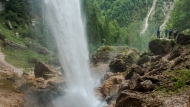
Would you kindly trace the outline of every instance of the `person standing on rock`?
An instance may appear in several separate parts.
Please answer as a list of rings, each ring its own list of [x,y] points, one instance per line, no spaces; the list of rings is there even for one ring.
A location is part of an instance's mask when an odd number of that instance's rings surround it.
[[[158,27],[157,34],[157,38],[161,39],[160,38],[160,29]]]
[[[165,31],[165,36],[167,39],[168,32],[167,28]]]
[[[169,31],[169,39],[171,39],[171,36],[173,32],[171,28]]]
[[[176,39],[178,32],[179,31],[175,29],[174,32],[174,39]]]

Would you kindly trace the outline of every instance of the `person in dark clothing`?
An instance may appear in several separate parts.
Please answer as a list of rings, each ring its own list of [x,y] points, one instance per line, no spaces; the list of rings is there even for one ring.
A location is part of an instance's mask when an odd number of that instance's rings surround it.
[[[171,28],[169,31],[169,39],[171,39],[171,36],[173,32]]]
[[[174,39],[176,39],[178,32],[179,31],[175,29],[174,32]]]
[[[160,38],[160,29],[158,27],[157,34],[157,38],[161,39]]]
[[[165,36],[167,39],[168,32],[167,28],[165,31]]]

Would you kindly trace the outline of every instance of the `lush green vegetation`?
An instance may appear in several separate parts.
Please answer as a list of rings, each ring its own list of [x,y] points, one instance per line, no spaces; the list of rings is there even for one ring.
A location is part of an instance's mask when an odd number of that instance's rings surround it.
[[[153,0],[95,0],[82,0],[83,11],[87,21],[86,26],[87,35],[90,52],[92,54],[96,50],[103,45],[118,46],[127,46],[135,48],[142,52],[147,50],[149,41],[151,37],[156,35],[155,32],[159,26],[163,23],[165,17],[162,10],[164,2],[172,1],[174,0],[157,0],[156,8],[149,19],[149,26],[146,32],[141,35],[140,33],[143,28],[144,20],[148,12],[152,5]],[[44,19],[45,14],[43,11],[44,7],[43,1],[35,0],[9,0],[9,2],[4,1],[5,5],[5,11],[0,13],[0,23],[6,22],[9,20],[13,26],[13,30],[9,30],[6,24],[0,24],[0,28],[7,39],[20,44],[25,45],[24,41],[27,36],[32,39],[36,42],[45,47],[54,53],[56,53],[56,49],[53,38],[45,20]],[[184,30],[188,28],[190,24],[188,18],[190,15],[188,11],[189,9],[189,4],[190,4],[188,0],[177,0],[174,11],[168,24],[168,28],[176,28],[180,30]],[[19,38],[14,36],[17,31],[20,34]],[[35,27],[31,26],[31,21],[35,21]]]
[[[155,11],[151,16],[150,20],[149,21],[149,27],[145,34],[141,35],[140,34],[140,33],[144,26],[143,27],[143,22],[147,14],[147,13],[151,7],[153,2],[152,0],[145,0],[141,1],[137,0],[108,0],[110,1],[104,0],[83,0],[84,12],[87,17],[87,32],[89,44],[90,51],[92,52],[100,46],[102,45],[102,38],[106,39],[106,41],[105,45],[116,45],[129,46],[137,49],[142,52],[146,50],[148,46],[148,42],[150,39],[155,33],[158,27],[162,24],[164,19],[164,15],[161,9],[163,6],[163,1],[165,0],[158,0],[156,6]]]
[[[10,21],[13,27],[13,30],[9,30],[6,25],[2,26],[4,25],[0,25],[0,28],[6,37],[8,39],[15,42],[20,44],[24,44],[24,38],[27,37],[28,37],[35,40],[35,41],[40,43],[43,46],[52,51],[56,50],[55,49],[55,45],[53,41],[53,36],[52,38],[51,33],[44,19],[43,14],[46,14],[42,12],[43,6],[44,8],[42,1],[36,0],[31,0],[33,1],[27,0],[9,0],[9,2],[4,2],[5,4],[5,12],[1,12],[0,22],[7,24],[5,23],[8,21]],[[21,37],[16,39],[15,40],[14,35],[17,31]],[[32,21],[34,21],[35,25],[35,27],[32,26]]]
[[[163,73],[163,76],[169,77],[165,79],[162,79],[161,81],[163,85],[162,86],[158,86],[157,89],[159,91],[164,91],[168,92],[170,91],[177,92],[182,89],[185,88],[186,84],[186,81],[189,80],[190,75],[190,71],[187,69],[183,69],[179,70],[175,70],[171,71],[168,70]]]
[[[5,60],[13,65],[18,66],[16,67],[26,68],[30,68],[34,67],[34,63],[29,63],[29,60],[32,59],[38,59],[40,61],[44,62],[48,62],[49,56],[45,56],[40,54],[37,54],[36,52],[29,50],[21,50],[10,47],[3,47],[2,49],[3,53],[7,54],[6,55]]]
[[[26,45],[26,38],[29,38],[34,42],[40,46],[42,46],[46,48],[50,51],[51,55],[46,55],[38,54],[38,53],[31,50],[24,50],[14,49],[14,47],[2,47],[2,51],[6,54],[6,56],[5,60],[14,65],[18,67],[27,68],[35,67],[34,66],[34,64],[29,63],[28,60],[34,58],[32,59],[37,59],[45,63],[57,64],[59,61],[56,55],[56,48],[54,42],[54,40],[48,27],[44,19],[44,16],[42,10],[44,6],[43,5],[42,1],[35,0],[29,1],[31,0],[9,0],[9,2],[4,1],[5,9],[5,11],[0,12],[0,30],[5,37],[10,41],[12,41],[18,44],[25,45]],[[13,27],[13,29],[11,29],[6,25],[9,20]],[[14,35],[17,31],[19,33],[19,37]],[[35,26],[32,26],[32,21],[35,21]],[[3,46],[2,43],[1,46]],[[57,59],[57,61],[54,60]]]
[[[172,13],[171,17],[168,23],[168,27],[175,29],[179,29],[177,30],[182,31],[190,28],[190,23],[189,16],[190,18],[190,13],[189,9],[190,11],[190,7],[189,4],[190,6],[190,1],[188,0],[176,0],[176,2],[174,10]]]

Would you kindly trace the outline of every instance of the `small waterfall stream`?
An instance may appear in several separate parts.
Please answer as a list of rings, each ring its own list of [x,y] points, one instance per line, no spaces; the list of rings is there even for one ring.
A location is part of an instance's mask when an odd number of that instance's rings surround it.
[[[62,98],[57,99],[54,103],[55,107],[100,107],[100,101],[98,101],[95,95],[94,88],[96,84],[95,80],[92,78],[90,73],[89,66],[89,58],[85,32],[85,25],[82,19],[81,12],[81,7],[80,0],[44,0],[44,1],[46,5],[46,16],[48,23],[50,26],[52,32],[56,40],[60,57],[60,60],[66,76],[67,86],[67,94]]]
[[[140,34],[144,34],[148,27],[148,24],[149,18],[151,14],[155,8],[157,0],[154,0],[153,3],[153,4],[145,19],[145,23],[143,29]]]
[[[170,9],[168,6],[168,11],[170,12],[167,13],[163,23],[160,27],[161,30],[165,30],[164,29],[166,25],[166,24],[170,18],[170,15],[172,11],[174,8],[175,0],[174,3],[170,2]]]

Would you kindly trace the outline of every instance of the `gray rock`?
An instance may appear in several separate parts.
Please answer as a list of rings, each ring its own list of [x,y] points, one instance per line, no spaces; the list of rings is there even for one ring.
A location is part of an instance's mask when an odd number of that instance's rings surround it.
[[[141,89],[142,91],[146,91],[145,92],[154,90],[154,86],[152,82],[150,80],[146,80],[140,83]]]
[[[13,29],[12,25],[10,21],[7,21],[6,24],[11,31]]]
[[[139,86],[140,80],[139,82],[140,78],[140,75],[136,73],[133,73],[133,76],[129,82],[128,86],[129,84],[129,89],[134,91],[138,91],[140,88],[140,84]]]
[[[142,76],[143,74],[144,76],[144,72],[141,67],[135,64],[133,64],[132,67],[135,72]]]
[[[125,62],[121,59],[114,58],[111,62],[110,61],[109,67],[112,72],[124,72],[127,68]]]
[[[9,46],[15,48],[23,50],[27,50],[27,47],[23,45],[19,44],[16,43],[6,39],[4,39],[5,46]]]

